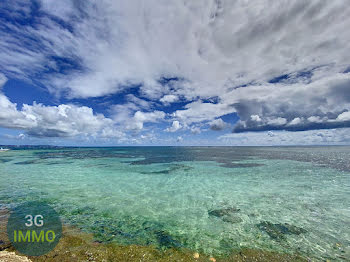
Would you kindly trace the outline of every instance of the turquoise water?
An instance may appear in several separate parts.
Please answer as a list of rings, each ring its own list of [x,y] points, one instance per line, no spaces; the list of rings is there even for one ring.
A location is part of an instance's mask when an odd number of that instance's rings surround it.
[[[15,150],[0,153],[0,205],[10,208],[29,200],[45,200],[58,211],[65,222],[78,226],[85,231],[94,233],[96,241],[126,244],[154,245],[159,248],[182,247],[213,255],[227,254],[233,249],[254,248],[284,252],[297,252],[314,260],[350,261],[350,147],[259,147],[253,148],[231,147],[141,147],[137,148],[69,148],[46,150]]]

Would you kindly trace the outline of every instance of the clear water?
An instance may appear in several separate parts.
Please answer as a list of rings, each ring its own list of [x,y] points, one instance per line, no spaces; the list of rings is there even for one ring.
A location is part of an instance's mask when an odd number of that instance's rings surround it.
[[[61,215],[63,220],[94,234],[97,241],[127,244],[154,245],[160,248],[183,247],[213,255],[227,254],[232,250],[246,247],[285,252],[296,252],[316,260],[350,261],[350,147],[273,147],[269,148],[205,147],[142,147],[136,148],[71,148],[47,150],[16,150],[0,153],[0,205],[10,208],[27,200],[41,200],[50,203]],[[212,211],[230,212],[228,220]]]

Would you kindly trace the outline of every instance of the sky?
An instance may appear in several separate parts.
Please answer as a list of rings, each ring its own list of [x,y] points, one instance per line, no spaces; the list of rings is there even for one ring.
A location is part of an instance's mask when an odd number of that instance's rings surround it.
[[[0,5],[0,144],[43,144],[73,146],[174,145],[350,145],[350,6],[347,0],[324,1],[270,0],[204,0],[200,1],[180,0],[101,0],[97,1],[75,0],[1,0]]]

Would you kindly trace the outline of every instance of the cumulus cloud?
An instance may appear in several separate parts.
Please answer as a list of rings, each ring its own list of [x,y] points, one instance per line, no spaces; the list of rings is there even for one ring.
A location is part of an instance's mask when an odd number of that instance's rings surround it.
[[[252,121],[260,122],[261,120],[261,118],[257,115],[251,115],[251,117],[250,117]]]
[[[178,101],[179,97],[178,99],[178,96],[174,95],[169,94],[171,95],[166,95],[161,98],[160,101],[161,102],[166,105],[168,105],[174,102]]]
[[[156,123],[161,120],[165,118],[165,113],[161,111],[157,110],[150,111],[155,103],[141,99],[131,94],[126,96],[127,102],[123,104],[113,105],[110,110],[111,117],[116,124],[120,126],[120,128],[126,131],[130,130],[135,131],[141,131],[144,127],[144,123]]]
[[[291,121],[287,124],[289,125],[298,125],[302,123],[302,119],[298,117],[295,118]]]
[[[63,137],[86,136],[119,137],[123,135],[120,131],[116,130],[111,119],[105,117],[101,114],[94,114],[93,110],[88,107],[62,104],[58,106],[45,106],[41,104],[34,103],[33,105],[28,105],[24,104],[21,110],[18,110],[16,104],[11,102],[7,97],[0,93],[0,126],[8,128],[12,128],[25,130],[29,136],[40,137]],[[21,136],[23,139],[23,134]]]
[[[228,126],[226,122],[224,122],[221,118],[213,120],[209,123],[210,125],[210,129],[216,131],[220,131],[224,129]]]
[[[182,142],[183,141],[183,137],[182,136],[178,136],[177,138],[177,142]]]
[[[165,131],[170,132],[175,132],[182,128],[181,123],[180,125],[179,121],[175,121],[177,120],[173,121],[172,126],[168,128],[165,129]]]
[[[193,125],[190,129],[191,133],[194,134],[200,134],[201,132],[201,131],[200,127],[194,126]]]
[[[138,131],[143,129],[144,123],[148,123],[147,122],[151,123],[155,123],[162,119],[164,119],[165,115],[165,113],[161,111],[145,112],[138,111],[134,114],[133,118],[130,119],[126,126],[127,128],[133,130]]]
[[[216,104],[212,103],[208,103],[200,101],[196,101],[186,105],[184,110],[176,110],[173,115],[173,117],[188,125],[194,123],[205,121],[213,120],[218,117],[231,113],[235,112],[235,109],[231,106],[227,104],[218,103]]]
[[[339,121],[350,121],[350,111],[346,111],[348,112],[344,112],[340,114],[339,114],[336,120]]]

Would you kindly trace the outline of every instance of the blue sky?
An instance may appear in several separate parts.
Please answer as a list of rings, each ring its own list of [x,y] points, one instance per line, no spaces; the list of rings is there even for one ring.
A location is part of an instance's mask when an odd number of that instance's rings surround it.
[[[319,2],[261,1],[257,3],[242,1],[168,1],[164,3],[157,1],[93,1],[5,0],[0,5],[0,144],[107,145],[249,145],[350,144],[350,55],[348,51],[350,18],[350,9],[345,1]]]

